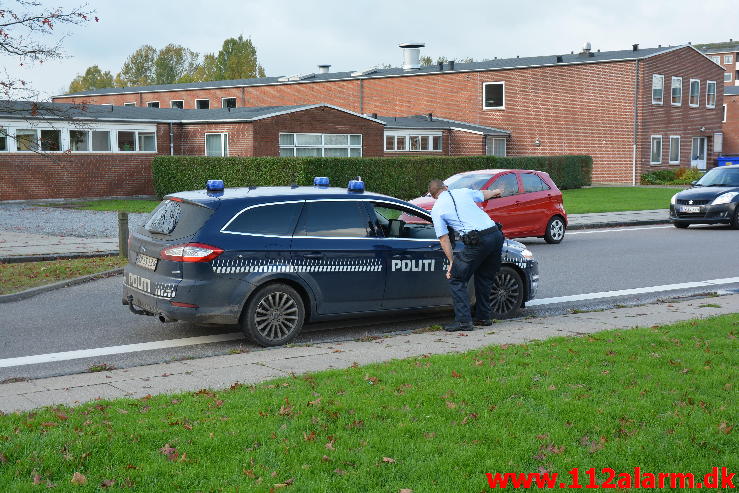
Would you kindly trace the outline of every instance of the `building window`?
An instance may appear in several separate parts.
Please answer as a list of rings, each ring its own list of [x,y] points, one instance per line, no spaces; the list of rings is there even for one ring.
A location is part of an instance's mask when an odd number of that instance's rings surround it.
[[[285,157],[362,157],[362,136],[358,134],[303,134],[281,133],[279,136],[279,156]]]
[[[222,108],[236,108],[236,99],[235,97],[231,97],[229,98],[221,98],[222,106]]]
[[[170,102],[170,106],[171,108],[182,109],[184,108],[184,101],[182,100],[171,100]]]
[[[489,136],[486,139],[486,155],[490,155],[494,156],[505,157],[506,155],[506,138],[496,138]]]
[[[136,151],[136,132],[130,131],[118,131],[117,133],[118,151],[125,152],[129,152]]]
[[[0,127],[0,152],[9,150],[8,149],[7,144],[7,132],[4,128]]]
[[[196,107],[196,109],[209,109],[210,105],[209,99],[196,99],[195,101]]]
[[[661,164],[662,152],[662,136],[661,135],[657,136],[651,136],[651,145],[650,160],[650,164]]]
[[[700,81],[696,79],[691,79],[690,81],[689,104],[689,106],[694,107],[699,107]]]
[[[150,101],[152,102],[147,102],[147,107],[152,108],[159,108],[160,106],[160,105],[159,101]]]
[[[730,72],[725,72],[724,75],[724,82],[730,82],[733,80],[732,73]]]
[[[41,150],[54,152],[55,151],[61,151],[61,130],[40,130],[41,140]]]
[[[682,102],[682,77],[672,77],[671,82],[671,104],[674,106],[680,106]]]
[[[680,136],[670,136],[669,141],[670,145],[669,152],[669,164],[680,164],[680,140],[681,140]]]
[[[727,116],[727,105],[725,104],[723,104],[723,113],[722,122],[726,122]]]
[[[70,130],[69,132],[70,150],[77,152],[86,152],[90,150],[89,132],[80,130]]]
[[[716,55],[714,56],[710,56],[710,59],[714,62],[718,64],[720,64],[720,56]]]
[[[91,132],[92,152],[111,152],[110,131],[105,131],[95,130]]]
[[[123,106],[126,107],[134,107],[136,106],[136,102],[124,102]]]
[[[706,108],[715,108],[716,102],[716,81],[707,81],[706,104]]]
[[[35,129],[17,129],[16,132],[16,147],[18,151],[38,151],[39,148],[37,132]]]
[[[223,157],[228,156],[228,133],[205,133],[205,156],[216,156]]]
[[[732,64],[733,62],[733,55],[724,55],[723,60],[724,58],[724,64]]]
[[[156,152],[156,140],[154,132],[138,132],[138,150],[144,152]]]
[[[483,84],[483,109],[505,109],[505,82],[491,82]]]
[[[663,104],[663,93],[664,79],[664,75],[653,74],[652,88],[652,104]]]
[[[416,152],[420,151],[441,152],[443,143],[442,135],[437,133],[431,133],[422,135],[410,134],[399,134],[396,132],[386,134],[386,151],[393,151],[397,152],[410,151]],[[407,148],[407,142],[409,145]]]

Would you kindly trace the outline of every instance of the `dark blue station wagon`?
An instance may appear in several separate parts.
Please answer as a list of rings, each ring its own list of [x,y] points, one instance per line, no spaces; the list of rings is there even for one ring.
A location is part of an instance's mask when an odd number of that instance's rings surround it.
[[[144,225],[131,233],[129,240],[129,262],[124,271],[123,302],[136,314],[157,316],[162,322],[181,320],[202,324],[239,324],[250,339],[264,347],[285,344],[299,333],[304,323],[335,317],[354,317],[373,312],[452,306],[446,274],[447,261],[434,234],[430,216],[425,210],[396,198],[364,191],[362,182],[352,181],[349,189],[322,187],[256,187],[207,190],[183,192],[166,196]],[[494,288],[492,306],[496,318],[512,317],[537,291],[539,265],[523,244],[507,239],[503,251],[503,265]]]

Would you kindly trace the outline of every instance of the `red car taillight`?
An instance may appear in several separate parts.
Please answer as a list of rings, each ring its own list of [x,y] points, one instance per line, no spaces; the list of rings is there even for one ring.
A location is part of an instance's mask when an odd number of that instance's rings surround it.
[[[198,243],[189,243],[187,244],[182,244],[163,249],[161,252],[161,258],[168,260],[182,262],[207,262],[214,259],[224,252],[223,250],[214,246]]]

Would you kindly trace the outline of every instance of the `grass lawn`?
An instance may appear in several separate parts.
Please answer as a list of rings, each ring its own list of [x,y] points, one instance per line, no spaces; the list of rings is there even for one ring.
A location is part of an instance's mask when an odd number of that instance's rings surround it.
[[[669,326],[605,332],[590,336],[553,339],[526,345],[495,346],[463,354],[422,357],[276,380],[255,386],[233,386],[230,390],[149,397],[136,400],[98,401],[75,408],[56,408],[0,417],[0,482],[7,491],[28,491],[51,484],[88,492],[107,486],[132,487],[142,491],[208,491],[395,492],[448,492],[489,490],[485,473],[550,471],[565,475],[574,467],[581,467],[580,482],[586,485],[585,470],[592,467],[632,473],[636,465],[644,472],[688,472],[703,476],[715,466],[739,469],[737,420],[739,415],[737,337],[739,333],[739,314]]]
[[[565,209],[568,214],[611,212],[638,210],[669,209],[670,200],[673,195],[684,188],[625,187],[595,187],[562,191]]]
[[[121,267],[126,264],[127,260],[117,256],[101,257],[63,260],[15,263],[0,263],[0,295],[8,294],[39,286]]]
[[[68,208],[84,210],[109,211],[123,211],[133,213],[150,213],[161,201],[143,200],[139,199],[123,200],[119,200],[105,199],[86,202],[78,202],[62,204],[42,204],[45,206]]]

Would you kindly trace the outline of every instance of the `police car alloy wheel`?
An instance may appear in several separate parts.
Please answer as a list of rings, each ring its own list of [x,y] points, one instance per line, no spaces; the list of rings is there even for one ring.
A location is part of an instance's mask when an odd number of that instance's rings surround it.
[[[565,234],[565,224],[563,219],[559,216],[553,216],[549,221],[547,225],[544,238],[547,243],[552,244],[556,244],[561,242]]]
[[[523,302],[524,292],[523,282],[521,277],[515,269],[507,266],[503,266],[498,273],[492,289],[491,304],[491,310],[494,317],[499,319],[508,318],[516,314]]]
[[[257,344],[264,346],[278,346],[288,342],[298,335],[303,325],[305,314],[304,304],[300,295],[291,287],[285,284],[271,284],[260,289],[250,298],[242,318],[242,328],[246,335]]]

